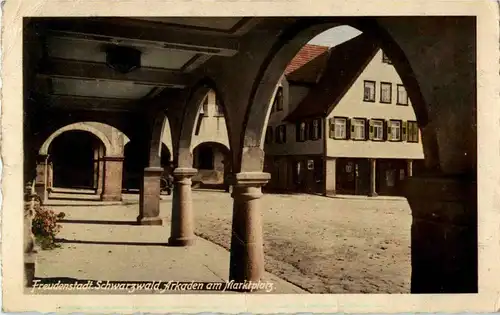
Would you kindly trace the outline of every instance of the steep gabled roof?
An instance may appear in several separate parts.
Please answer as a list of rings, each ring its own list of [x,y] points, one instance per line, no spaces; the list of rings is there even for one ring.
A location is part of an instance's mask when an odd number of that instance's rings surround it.
[[[329,57],[329,50],[324,51],[324,52],[308,62],[301,67],[286,75],[287,80],[291,83],[299,83],[314,84],[318,83],[323,71],[325,70]]]
[[[329,47],[316,45],[305,45],[296,55],[288,65],[285,71],[285,75],[289,81],[316,83],[318,78],[325,66],[328,59],[328,55]]]
[[[306,96],[298,105],[295,110],[288,115],[285,120],[292,122],[311,117],[315,117],[326,116],[337,104],[354,83],[365,68],[375,55],[379,48],[376,42],[367,35],[362,34],[352,39],[337,46],[330,50],[328,59],[326,65],[318,82],[311,88]],[[307,67],[306,63],[303,67]]]

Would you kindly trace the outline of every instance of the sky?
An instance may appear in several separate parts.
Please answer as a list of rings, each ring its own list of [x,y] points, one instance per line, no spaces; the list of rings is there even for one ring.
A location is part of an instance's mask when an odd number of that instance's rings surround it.
[[[362,33],[358,30],[349,26],[339,26],[330,29],[318,35],[311,40],[309,44],[319,45],[331,47],[338,45],[355,37]]]

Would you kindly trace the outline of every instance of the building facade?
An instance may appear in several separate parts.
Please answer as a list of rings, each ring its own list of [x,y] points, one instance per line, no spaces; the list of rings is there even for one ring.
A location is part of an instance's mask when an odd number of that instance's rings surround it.
[[[353,73],[351,83],[338,90],[337,99],[311,99],[310,95],[317,93],[316,87],[322,84],[321,77],[327,77],[326,70],[336,70],[344,74],[350,71],[346,65],[335,68],[328,64],[331,54],[339,54],[340,48],[352,54],[356,44],[348,42],[331,49],[319,46],[305,46],[289,66],[277,91],[266,132],[265,155],[265,169],[273,175],[267,187],[268,191],[321,193],[325,194],[402,195],[402,181],[419,169],[424,157],[420,132],[413,107],[399,76],[390,61],[380,48],[366,58],[366,64],[361,73]],[[311,110],[314,106],[324,108],[324,110]],[[336,73],[327,74],[334,78]],[[336,84],[333,79],[327,83]]]
[[[191,148],[193,156],[193,168],[197,169],[197,174],[193,176],[192,180],[195,187],[218,188],[222,188],[227,189],[226,175],[229,174],[231,167],[230,162],[228,134],[223,107],[216,95],[215,91],[211,90],[204,99],[198,111],[193,133],[191,144]],[[172,148],[172,144],[170,126],[166,125],[163,134],[163,142],[168,148]]]

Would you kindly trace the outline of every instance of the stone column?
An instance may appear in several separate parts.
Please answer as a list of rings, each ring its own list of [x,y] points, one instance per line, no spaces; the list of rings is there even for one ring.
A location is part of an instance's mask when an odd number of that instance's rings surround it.
[[[104,180],[103,191],[101,195],[101,200],[106,201],[122,201],[122,181],[123,163],[124,157],[118,157],[106,156],[103,158],[104,164]]]
[[[174,184],[172,206],[172,212],[171,235],[169,239],[169,245],[174,246],[189,246],[193,244],[195,240],[194,229],[194,224],[192,202],[191,178],[197,173],[197,170],[193,168],[176,168],[173,172],[174,180]]]
[[[99,157],[98,168],[98,172],[97,193],[98,195],[102,195],[104,188],[104,184],[105,164],[104,157],[102,156]]]
[[[141,181],[140,194],[140,212],[137,220],[140,225],[162,225],[162,220],[159,216],[160,204],[160,180],[164,170],[160,167],[148,167],[144,169],[143,180]]]
[[[327,196],[335,195],[336,193],[336,158],[326,157],[325,156],[324,178],[324,185],[325,183],[324,191],[324,195]]]
[[[370,197],[374,197],[378,196],[377,192],[376,191],[377,175],[376,177],[376,159],[370,159],[370,190],[369,195]]]
[[[407,160],[407,177],[412,177],[413,175],[413,160]]]
[[[49,178],[48,161],[48,155],[39,155],[37,160],[36,173],[35,186],[35,190],[36,194],[40,197],[41,202],[44,203],[48,200],[48,182]]]
[[[257,281],[261,279],[264,273],[264,262],[263,237],[259,198],[262,196],[261,188],[270,180],[270,173],[252,172],[235,174],[233,181],[233,189],[232,196],[234,200],[233,210],[232,234],[230,256],[230,273],[229,278],[237,282],[252,281]]]
[[[93,168],[93,187],[97,194],[98,194],[99,178],[100,175],[99,170],[100,157],[99,154],[99,149],[94,149]]]
[[[25,201],[24,222],[24,286],[32,286],[35,275],[36,263],[36,257],[35,242],[34,237],[32,231],[32,222],[35,212],[35,207],[36,203],[35,199],[36,195],[35,187],[35,183],[26,187],[27,192]]]
[[[411,208],[413,219],[411,233],[412,244],[411,249],[412,270],[411,293],[473,293],[478,291],[477,234],[477,195],[475,179],[461,176],[442,176],[428,175],[408,178],[406,182],[406,196]]]

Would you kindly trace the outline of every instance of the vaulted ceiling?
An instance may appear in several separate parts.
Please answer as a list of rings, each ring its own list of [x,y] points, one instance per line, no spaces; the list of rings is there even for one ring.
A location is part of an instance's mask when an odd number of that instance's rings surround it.
[[[230,57],[238,53],[240,37],[257,25],[260,19],[231,17],[225,18],[202,18],[115,17],[111,18],[41,18],[33,19],[33,27],[38,35],[42,48],[35,72],[35,93],[47,107],[59,109],[84,109],[110,111],[134,111],[143,101],[154,97],[168,89],[182,89],[191,84],[193,80],[191,73],[213,57]],[[133,48],[140,54],[138,67],[130,71],[118,71],[109,64],[109,49],[116,46]],[[123,53],[119,51],[118,58],[122,57]]]

